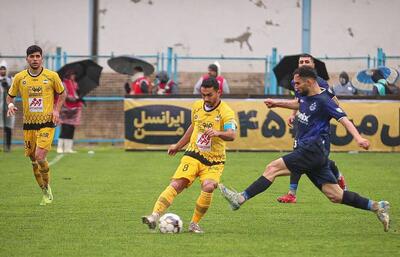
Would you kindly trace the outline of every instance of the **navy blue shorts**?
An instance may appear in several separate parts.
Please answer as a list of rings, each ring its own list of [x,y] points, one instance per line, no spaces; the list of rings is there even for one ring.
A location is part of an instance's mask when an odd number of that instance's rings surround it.
[[[323,184],[329,183],[336,184],[337,180],[331,170],[329,161],[328,160],[328,154],[329,154],[321,141],[318,140],[311,143],[298,147],[288,154],[282,157],[285,164],[290,171],[290,172],[301,175],[302,174],[306,174],[315,186],[321,189]]]

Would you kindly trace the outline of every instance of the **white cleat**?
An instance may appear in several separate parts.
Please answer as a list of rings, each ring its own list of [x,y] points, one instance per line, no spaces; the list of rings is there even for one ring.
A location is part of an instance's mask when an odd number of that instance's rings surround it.
[[[189,225],[188,231],[194,233],[204,233],[204,232],[198,224],[199,223],[191,222]]]
[[[231,190],[229,189],[222,184],[218,184],[219,188],[223,196],[228,202],[232,210],[234,210],[234,211],[239,209],[241,205],[239,200],[240,198],[240,193],[235,192],[237,191]]]
[[[379,208],[376,212],[377,216],[379,220],[383,225],[384,227],[384,231],[387,232],[389,231],[390,224],[390,220],[389,213],[390,205],[388,201],[380,201],[379,203],[378,201],[379,207]]]
[[[53,196],[52,191],[50,185],[48,185],[47,188],[43,189],[43,198],[42,202],[44,200],[46,204],[51,204],[53,200]]]
[[[149,229],[154,230],[156,228],[157,224],[157,217],[154,216],[156,215],[150,215],[146,216],[143,216],[142,219],[142,223],[147,225]]]
[[[46,198],[43,194],[42,199],[40,203],[40,206],[45,206],[46,205],[46,201],[45,198]]]

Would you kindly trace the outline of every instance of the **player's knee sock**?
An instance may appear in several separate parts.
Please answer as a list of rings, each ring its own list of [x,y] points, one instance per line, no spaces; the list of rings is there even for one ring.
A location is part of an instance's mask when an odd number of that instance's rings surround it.
[[[40,160],[42,161],[38,161],[39,169],[40,173],[41,173],[44,184],[44,185],[46,188],[49,183],[50,177],[50,173],[49,166],[47,160]]]
[[[331,163],[329,163],[331,171],[333,172],[334,176],[338,179],[340,176],[341,175],[339,169],[338,171],[338,167],[337,167],[335,162],[331,160],[328,161]]]
[[[209,193],[207,192],[201,191],[200,195],[197,200],[193,216],[192,217],[192,222],[198,223],[205,214],[207,211],[211,203],[212,199],[213,193]]]
[[[289,188],[289,193],[293,195],[296,195],[298,184],[296,183],[290,183]]]
[[[343,194],[342,204],[348,205],[353,207],[366,210],[370,210],[371,209],[370,204],[371,206],[371,202],[369,199],[365,198],[354,192],[348,191],[344,191]]]
[[[296,173],[291,173],[290,176],[290,180],[289,191],[292,195],[296,195],[298,184],[301,177],[301,175]]]
[[[155,204],[153,209],[153,213],[155,213],[160,214],[165,212],[167,208],[171,205],[174,199],[177,195],[178,194],[176,190],[171,186],[169,185],[160,195]]]
[[[39,187],[43,189],[44,187],[44,183],[43,181],[41,172],[39,171],[39,167],[37,162],[36,161],[32,161],[32,166],[34,175],[37,182],[39,186]]]
[[[244,196],[245,200],[248,200],[253,197],[265,191],[272,183],[272,182],[263,176],[260,176],[257,180],[252,183],[243,193],[242,195]]]

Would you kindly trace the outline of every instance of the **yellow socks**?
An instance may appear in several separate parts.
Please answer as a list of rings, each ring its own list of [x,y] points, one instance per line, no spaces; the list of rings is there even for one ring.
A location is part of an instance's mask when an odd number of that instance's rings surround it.
[[[50,175],[49,168],[47,160],[43,160],[41,161],[37,161],[37,162],[39,166],[39,171],[40,171],[45,187],[46,185],[46,188],[49,183],[49,177]]]
[[[174,199],[177,195],[178,194],[175,189],[171,186],[169,185],[160,195],[155,204],[153,209],[153,213],[160,214],[165,212],[167,208],[171,205]]]
[[[191,223],[192,222],[198,223],[205,214],[210,206],[212,199],[213,193],[209,193],[202,191],[201,192],[201,193],[197,200],[196,205],[192,219]]]
[[[44,188],[44,181],[43,181],[41,172],[39,171],[39,167],[37,162],[36,161],[32,161],[32,166],[34,175],[36,180],[38,184],[41,188]]]

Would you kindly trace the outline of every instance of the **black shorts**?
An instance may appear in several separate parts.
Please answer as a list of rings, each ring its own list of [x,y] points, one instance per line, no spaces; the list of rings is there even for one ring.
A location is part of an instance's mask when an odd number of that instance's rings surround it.
[[[306,174],[315,186],[321,189],[323,184],[328,183],[336,184],[337,180],[332,172],[329,164],[328,157],[329,153],[324,146],[322,140],[318,140],[307,144],[300,146],[295,149],[290,153],[282,157],[285,164],[290,171],[290,172],[301,175],[302,174]]]

